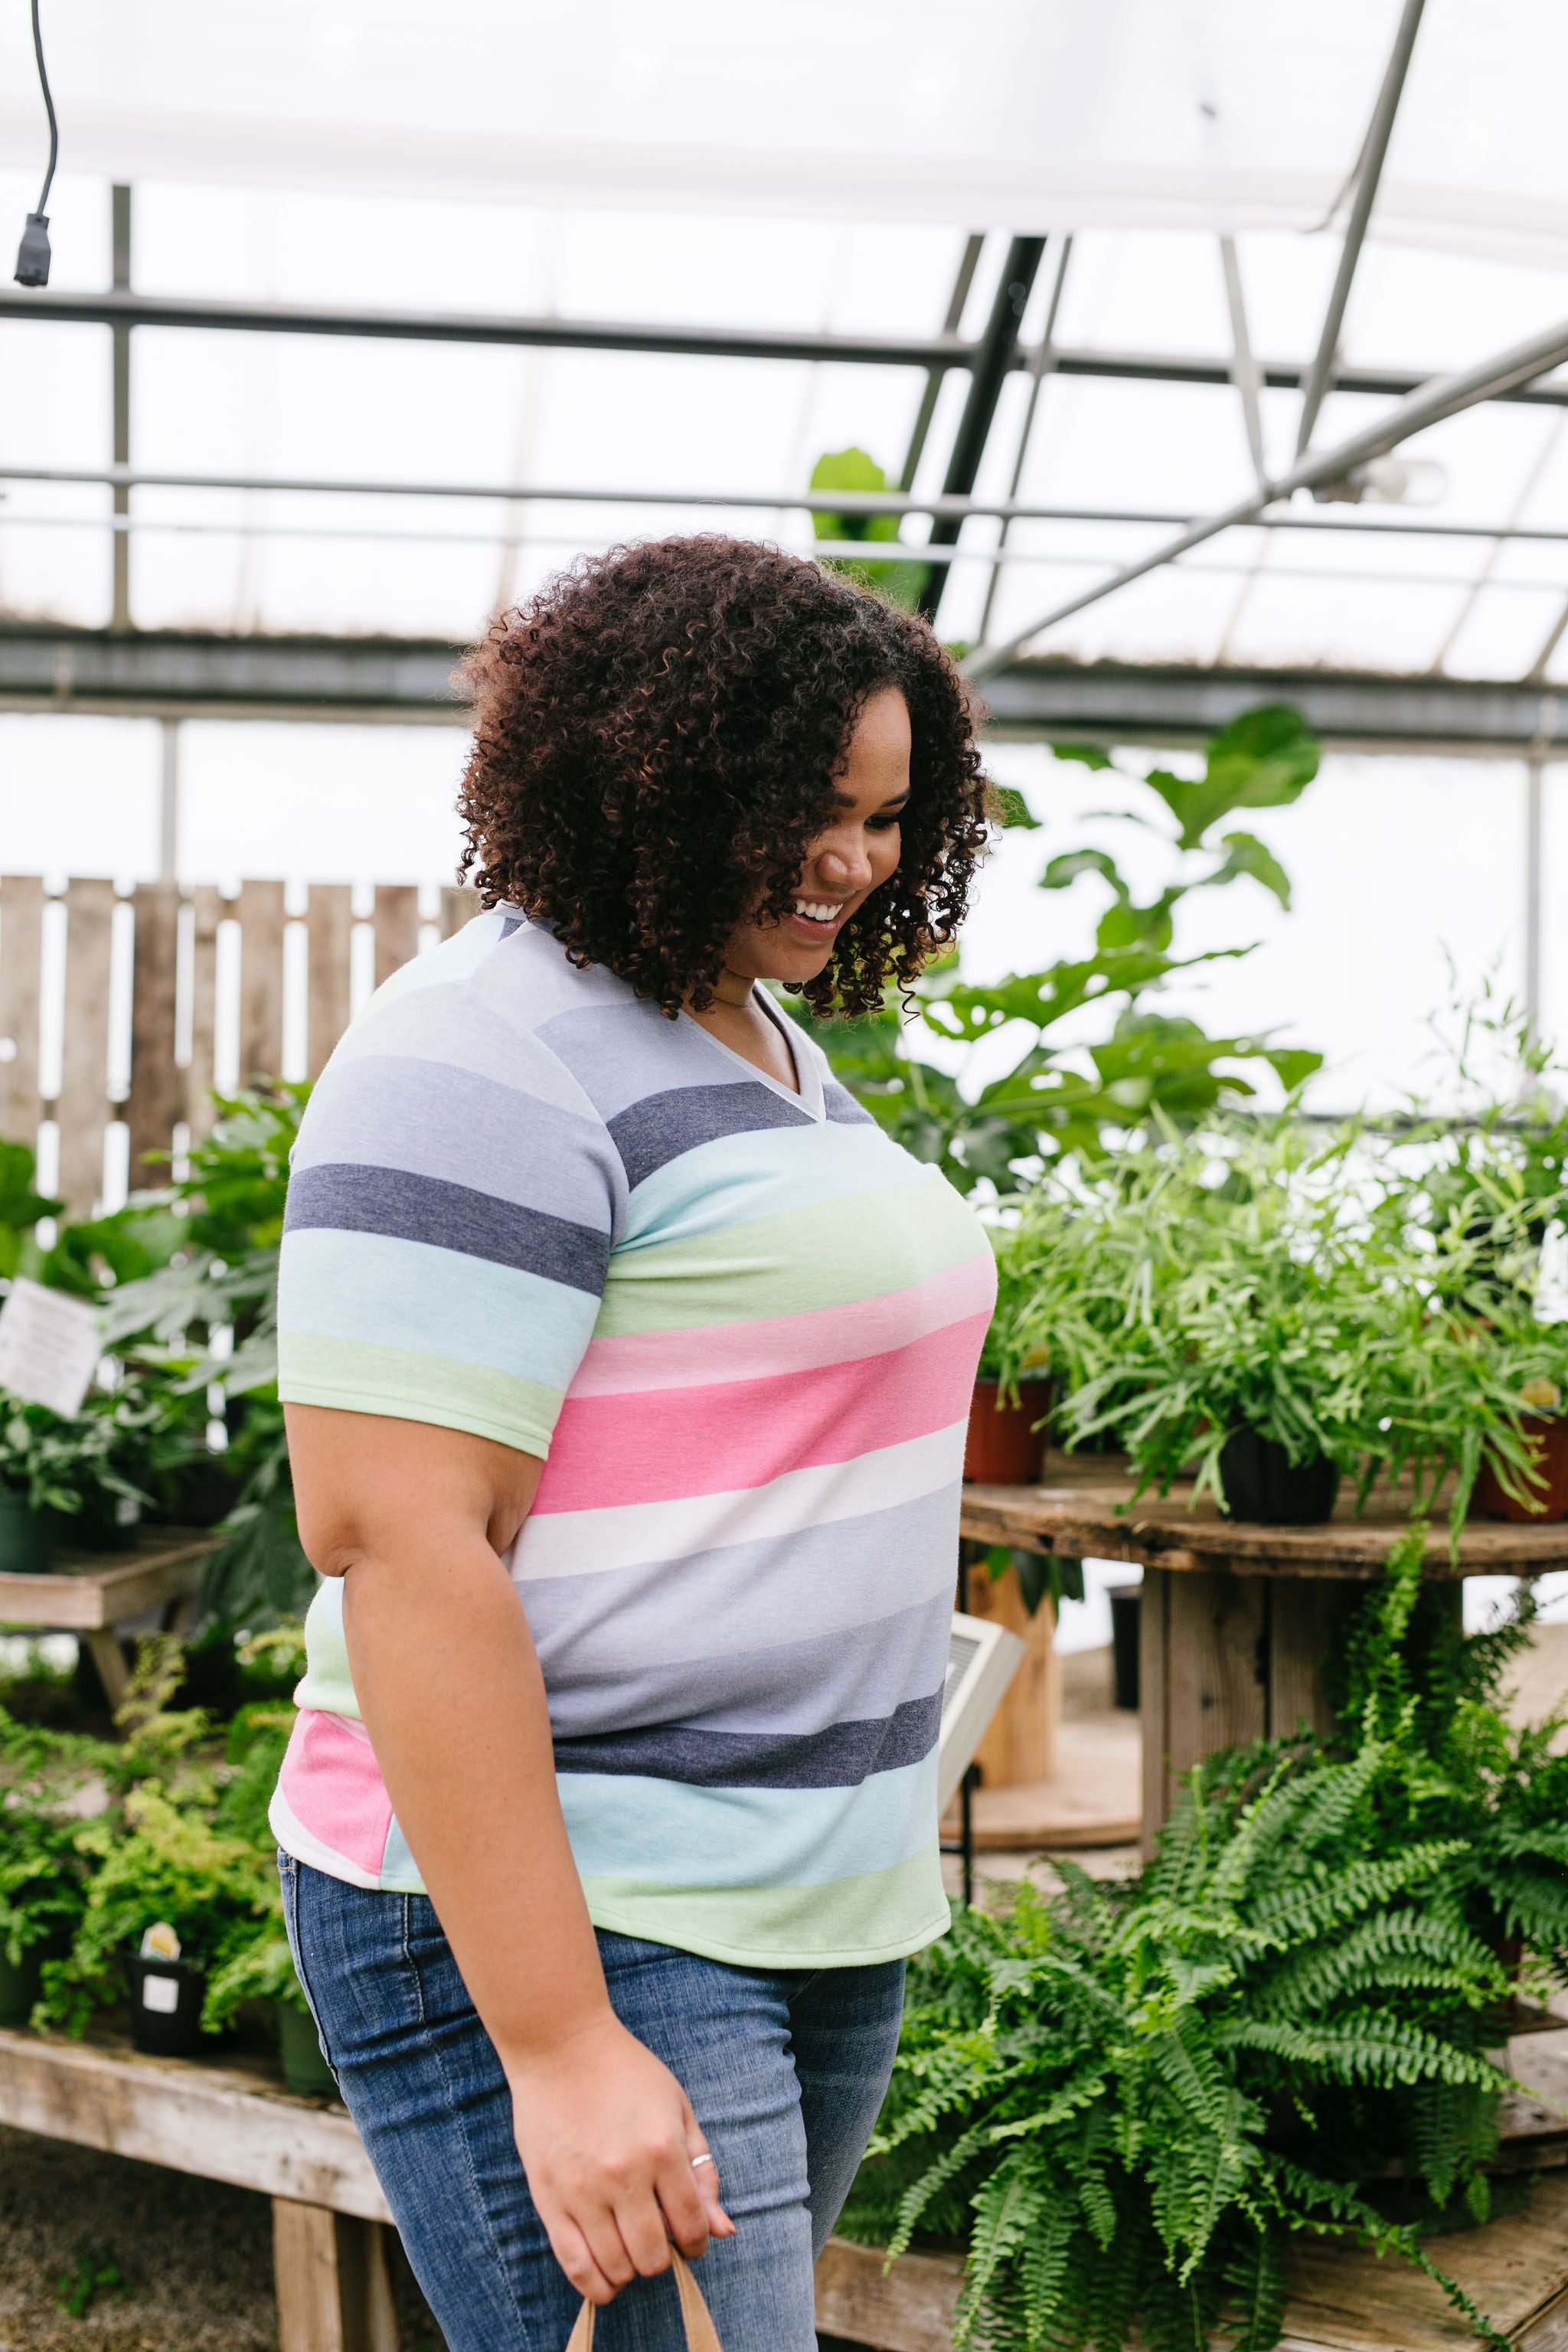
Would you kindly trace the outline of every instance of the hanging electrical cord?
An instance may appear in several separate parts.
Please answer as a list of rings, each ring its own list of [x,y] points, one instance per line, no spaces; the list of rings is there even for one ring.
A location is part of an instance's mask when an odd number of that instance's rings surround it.
[[[51,261],[47,207],[59,149],[58,122],[45,62],[39,15],[39,0],[31,0],[31,19],[37,73],[49,126],[49,147],[47,165],[36,211],[28,215],[17,252],[15,279],[26,287],[42,287],[47,284]]]

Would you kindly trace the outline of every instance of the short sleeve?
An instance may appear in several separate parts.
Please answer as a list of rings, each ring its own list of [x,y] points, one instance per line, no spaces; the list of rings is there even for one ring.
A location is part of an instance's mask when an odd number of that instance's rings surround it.
[[[608,1131],[575,1080],[536,1038],[507,1023],[466,988],[446,984],[375,1003],[341,1045],[310,1099],[294,1151],[280,1255],[279,1301],[279,1392],[285,1401],[437,1424],[546,1455],[563,1397],[595,1328],[626,1185]]]

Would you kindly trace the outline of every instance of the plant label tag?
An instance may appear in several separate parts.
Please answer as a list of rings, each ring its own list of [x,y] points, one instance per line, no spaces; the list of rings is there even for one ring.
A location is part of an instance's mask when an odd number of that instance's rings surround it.
[[[174,2014],[178,2008],[179,1982],[174,1977],[150,1973],[142,1980],[142,2005],[146,2010],[165,2014]]]
[[[68,1420],[79,1414],[104,1348],[99,1312],[85,1301],[17,1276],[0,1310],[0,1387],[26,1402],[41,1404]]]

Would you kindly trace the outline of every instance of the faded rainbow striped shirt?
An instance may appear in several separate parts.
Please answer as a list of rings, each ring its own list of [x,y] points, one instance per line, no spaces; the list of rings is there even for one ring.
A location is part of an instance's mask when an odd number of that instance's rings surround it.
[[[393,977],[347,1033],[313,1093],[293,1159],[279,1284],[280,1389],[284,1399],[465,1429],[547,1458],[535,1504],[508,1559],[543,1666],[563,1814],[595,1924],[723,1960],[770,1969],[870,1963],[913,1952],[946,1927],[933,1794],[968,1398],[994,1297],[994,1261],[981,1225],[943,1178],[886,1138],[791,1023],[799,1094],[763,1075],[684,1015],[671,1023],[606,971],[574,968],[550,930],[498,908]],[[310,1610],[300,1712],[272,1809],[277,1838],[296,1858],[364,1887],[420,1888],[356,1706],[342,1634],[341,1584],[325,1582]]]

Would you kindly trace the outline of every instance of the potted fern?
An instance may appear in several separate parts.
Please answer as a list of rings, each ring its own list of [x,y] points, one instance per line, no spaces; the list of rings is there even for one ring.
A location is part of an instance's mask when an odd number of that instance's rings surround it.
[[[1386,1584],[1367,1600],[1348,1643],[1339,1734],[1226,1753],[1195,1772],[1154,1860],[1134,1882],[1100,1884],[1060,1863],[1058,1895],[1022,1886],[998,1914],[962,1913],[953,1934],[913,1963],[900,2057],[879,2130],[840,2227],[898,2253],[917,2230],[968,2243],[955,2340],[1013,2352],[1045,2344],[1205,2346],[1220,2330],[1237,2352],[1270,2352],[1282,2333],[1286,2247],[1296,2231],[1357,2240],[1423,2270],[1441,2285],[1468,2330],[1499,2352],[1504,2340],[1427,2252],[1415,2222],[1424,2210],[1450,2225],[1486,2218],[1504,2077],[1486,2054],[1510,1981],[1496,1945],[1510,1937],[1537,1990],[1568,1982],[1568,1759],[1552,1753],[1563,1723],[1519,1733],[1499,1707],[1500,1676],[1529,1630],[1529,1602],[1511,1624],[1468,1643],[1421,1592],[1426,1527],[1418,1524],[1396,1550]]]

